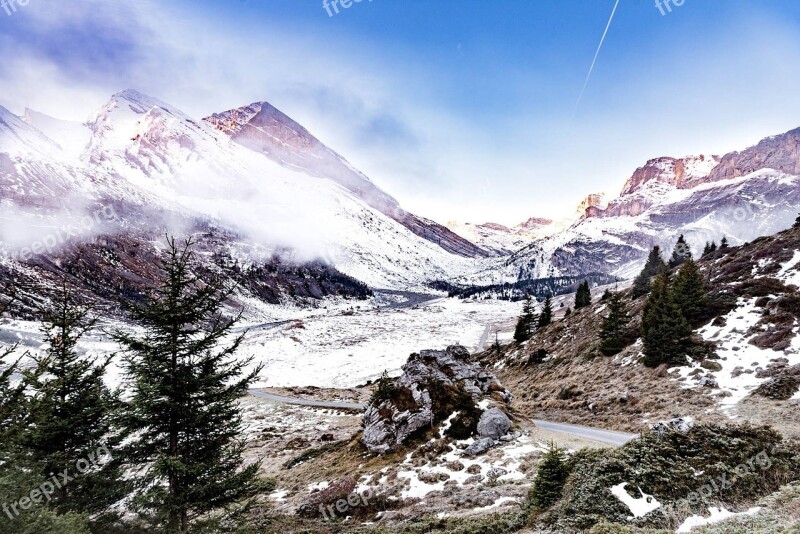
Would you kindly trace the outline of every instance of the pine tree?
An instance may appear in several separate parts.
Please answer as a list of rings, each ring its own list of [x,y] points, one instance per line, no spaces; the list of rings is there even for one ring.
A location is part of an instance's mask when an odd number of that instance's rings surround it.
[[[649,367],[656,367],[662,364],[681,365],[686,362],[686,347],[692,331],[690,327],[673,298],[668,275],[664,272],[657,276],[654,282],[643,313],[642,329],[644,360],[645,365]]]
[[[602,353],[608,356],[614,355],[622,351],[625,347],[626,330],[630,320],[626,303],[624,301],[621,293],[613,292],[608,298],[608,303],[609,313],[603,320],[601,325],[600,336],[601,342],[600,349]]]
[[[394,394],[395,389],[394,386],[394,381],[389,377],[388,373],[385,369],[378,381],[378,386],[374,391],[370,399],[369,404],[379,403],[383,401],[391,400]]]
[[[532,299],[529,293],[525,297],[522,314],[518,319],[514,335],[515,342],[522,343],[527,341],[532,337],[532,333],[535,322],[534,307]]]
[[[37,369],[36,376],[28,376],[31,392],[29,425],[23,443],[30,452],[30,458],[45,480],[52,474],[74,469],[78,461],[85,469],[67,484],[56,490],[49,505],[60,513],[72,512],[95,514],[103,511],[126,494],[118,461],[113,461],[113,448],[120,440],[113,427],[113,422],[119,402],[117,393],[112,393],[105,385],[103,379],[112,357],[99,361],[79,356],[76,347],[81,338],[96,325],[96,319],[90,317],[90,309],[76,304],[65,284],[61,289],[54,305],[40,310],[43,318],[42,332],[47,351],[45,356],[35,358]]]
[[[706,319],[707,311],[707,291],[704,280],[697,265],[693,260],[689,260],[682,267],[675,279],[672,291],[674,300],[687,322],[693,326],[698,325],[702,320]]]
[[[575,302],[575,310],[590,306],[592,301],[590,286],[588,281],[584,281],[579,287],[576,293]]]
[[[41,474],[31,469],[29,455],[22,445],[24,431],[30,422],[28,416],[30,405],[26,390],[28,386],[28,379],[40,377],[38,367],[26,372],[12,384],[12,375],[20,373],[20,364],[24,356],[8,361],[17,348],[14,346],[0,351],[0,505],[4,505],[0,513],[0,532],[8,533],[61,532],[75,534],[87,534],[91,532],[87,516],[70,513],[58,515],[44,503],[31,505],[26,509],[13,505],[18,502],[23,492],[40,487],[43,481]],[[0,304],[0,316],[10,306],[11,302]]]
[[[161,531],[186,533],[192,520],[216,509],[233,505],[252,496],[259,489],[256,480],[259,463],[243,467],[242,420],[238,402],[261,371],[261,366],[246,374],[252,358],[234,360],[233,356],[242,342],[243,333],[225,347],[219,347],[239,318],[223,319],[222,304],[231,293],[219,277],[201,280],[190,271],[193,258],[191,239],[179,247],[171,237],[162,267],[164,279],[143,306],[132,309],[132,315],[146,332],[140,337],[123,333],[115,335],[127,350],[124,365],[131,390],[131,398],[127,406],[126,426],[134,438],[125,452],[132,468],[137,468],[137,490],[133,504],[136,509],[152,513],[149,518]]]
[[[679,266],[692,257],[691,249],[685,240],[684,235],[680,235],[678,240],[673,250],[672,256],[669,262],[669,268],[674,268]]]
[[[571,316],[572,314],[572,308],[567,308],[564,315],[564,318],[567,318]]]
[[[702,257],[704,257],[711,253],[711,244],[708,242],[706,242],[703,252]]]
[[[12,385],[11,378],[18,372],[22,357],[11,360],[11,357],[18,347],[17,344],[0,351],[0,469],[4,466],[10,466],[12,462],[10,458],[13,454],[22,426],[22,420],[27,410],[27,399],[24,394],[26,383],[18,381]],[[14,299],[10,302],[0,304],[0,317],[9,308]]]
[[[651,287],[651,279],[660,272],[666,269],[666,265],[661,256],[660,247],[656,246],[651,250],[645,266],[642,271],[637,277],[634,282],[631,294],[633,299],[649,294]]]
[[[569,473],[564,451],[551,442],[547,450],[543,455],[537,467],[537,473],[529,497],[530,504],[534,509],[542,511],[548,509],[561,498],[563,488]]]
[[[721,250],[725,250],[729,248],[729,243],[726,237],[723,237],[720,244],[719,249]]]
[[[548,325],[552,322],[553,311],[552,302],[552,297],[548,296],[545,300],[543,307],[538,320],[538,327],[540,328],[544,327]]]
[[[793,228],[800,228],[800,216],[799,214],[793,226]]]

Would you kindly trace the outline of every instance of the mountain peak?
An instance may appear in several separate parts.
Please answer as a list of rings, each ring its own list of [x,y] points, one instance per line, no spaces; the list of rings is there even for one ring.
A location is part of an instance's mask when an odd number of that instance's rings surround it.
[[[531,217],[525,221],[515,227],[524,230],[538,230],[546,226],[552,225],[554,221],[550,219],[537,217]]]
[[[306,129],[267,101],[259,101],[248,105],[213,114],[203,119],[219,130],[233,137],[250,127],[260,131],[266,129],[270,135],[277,135],[280,141],[285,142],[292,138],[302,138],[307,146],[315,142],[320,143]]]

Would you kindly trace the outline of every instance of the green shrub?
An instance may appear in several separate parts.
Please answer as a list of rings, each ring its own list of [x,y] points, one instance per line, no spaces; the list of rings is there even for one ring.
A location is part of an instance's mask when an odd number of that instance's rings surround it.
[[[769,427],[755,427],[747,425],[699,425],[684,433],[674,431],[661,434],[649,432],[617,450],[580,451],[569,460],[571,473],[565,485],[562,498],[541,518],[544,523],[558,531],[587,530],[600,523],[607,522],[654,528],[675,528],[680,520],[691,513],[705,513],[709,504],[732,507],[745,505],[775,491],[787,482],[800,478],[800,449],[797,444],[784,442],[781,436]],[[611,493],[610,488],[626,481],[632,491],[641,490],[653,496],[664,505],[674,504],[692,495],[708,490],[707,503],[699,499],[686,506],[672,509],[665,506],[637,520],[629,521],[630,510]],[[758,465],[737,474],[737,466],[751,464],[757,458],[763,458],[768,455],[769,468],[762,468]],[[710,482],[717,483],[724,479],[728,487],[714,491]]]

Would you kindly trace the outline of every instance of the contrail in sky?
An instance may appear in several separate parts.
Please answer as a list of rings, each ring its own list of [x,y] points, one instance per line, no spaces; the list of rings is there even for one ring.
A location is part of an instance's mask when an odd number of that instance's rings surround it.
[[[580,95],[576,103],[575,109],[573,113],[573,118],[574,118],[589,82],[591,76],[601,49],[618,7],[620,0],[616,0],[615,4],[610,17],[595,54]]]

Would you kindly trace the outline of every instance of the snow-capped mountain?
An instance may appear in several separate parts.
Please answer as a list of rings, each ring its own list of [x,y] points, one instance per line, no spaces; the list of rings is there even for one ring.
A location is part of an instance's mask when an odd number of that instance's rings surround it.
[[[90,209],[112,205],[119,218],[114,224],[151,231],[188,229],[194,221],[212,221],[238,235],[249,250],[260,250],[260,257],[244,257],[242,261],[257,261],[279,250],[302,262],[322,258],[343,272],[371,286],[391,288],[421,287],[427,280],[447,278],[473,270],[474,256],[484,252],[443,228],[401,210],[394,200],[288,118],[280,119],[298,134],[293,144],[291,132],[282,129],[276,143],[287,147],[282,151],[251,150],[209,121],[196,120],[166,102],[129,90],[114,95],[85,125],[60,121],[29,110],[23,119],[0,107],[0,179],[3,214],[18,222],[0,226],[0,240],[6,249],[41,240],[57,230],[65,217],[81,219]],[[263,105],[249,120],[261,124],[285,115]],[[25,228],[18,223],[21,214],[36,220]],[[317,158],[325,161],[316,166],[310,164]],[[355,181],[344,183],[349,175]]]
[[[570,220],[555,221],[544,218],[532,217],[524,222],[512,227],[508,227],[498,223],[489,222],[481,224],[464,223],[455,221],[451,221],[446,224],[449,229],[485,250],[490,251],[497,256],[506,256],[515,252],[528,245],[532,242],[557,233],[571,224]]]
[[[636,274],[650,249],[657,244],[668,254],[680,234],[684,234],[696,256],[702,251],[706,242],[720,241],[723,236],[736,245],[790,227],[800,209],[800,129],[766,139],[751,148],[721,156],[694,156],[683,158],[658,158],[637,169],[627,181],[620,196],[603,207],[601,203],[586,208],[582,218],[563,231],[536,241],[509,257],[498,260],[498,265],[462,279],[458,282],[484,285],[555,276],[575,276],[593,272],[602,272],[628,278]]]
[[[394,199],[289,117],[263,102],[196,120],[166,102],[129,90],[116,94],[84,124],[62,121],[28,109],[21,118],[0,107],[0,248],[10,251],[49,239],[63,227],[80,228],[76,223],[101,209],[113,208],[114,219],[78,232],[78,238],[109,232],[157,234],[210,227],[221,228],[229,255],[246,265],[272,257],[276,252],[298,263],[321,258],[344,273],[375,288],[420,289],[433,279],[472,284],[495,284],[530,278],[606,273],[627,277],[633,275],[651,247],[657,244],[668,250],[681,233],[698,253],[706,242],[727,237],[734,245],[785,228],[795,219],[800,203],[800,129],[764,140],[754,147],[722,156],[653,159],[632,174],[616,200],[595,193],[584,198],[572,224],[534,218],[512,228],[496,224],[451,224],[449,229],[403,210]]]
[[[341,185],[370,206],[403,225],[417,235],[438,245],[450,252],[467,257],[480,257],[490,255],[485,251],[433,221],[419,217],[402,209],[397,201],[379,188],[366,176],[355,168],[341,156],[326,146],[299,124],[267,102],[258,102],[247,106],[215,114],[203,120],[232,138],[237,143],[259,153],[288,168],[300,170],[308,175],[331,180]]]

